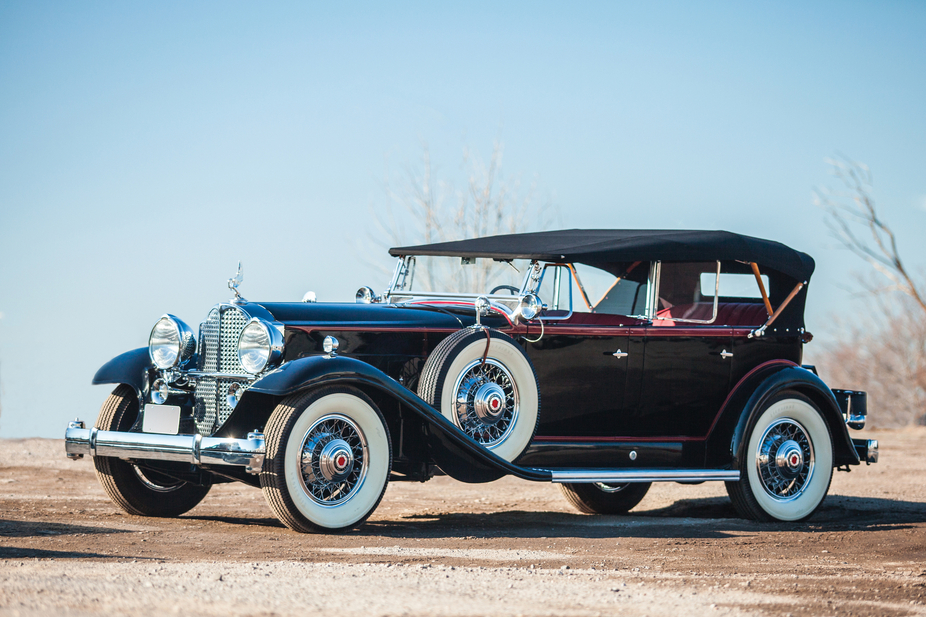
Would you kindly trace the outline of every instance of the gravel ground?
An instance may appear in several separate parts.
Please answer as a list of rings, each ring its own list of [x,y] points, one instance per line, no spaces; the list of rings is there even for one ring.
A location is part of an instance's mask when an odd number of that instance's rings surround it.
[[[60,440],[0,440],[0,615],[160,615],[166,613],[213,615],[303,615],[306,611],[343,615],[699,615],[926,615],[926,459],[920,454],[926,441],[926,428],[854,434],[881,440],[881,463],[834,475],[830,496],[811,520],[797,524],[760,524],[736,518],[721,483],[656,485],[630,516],[584,516],[571,510],[555,487],[508,478],[486,485],[466,485],[441,477],[424,484],[392,483],[379,509],[362,529],[342,535],[300,535],[283,528],[271,515],[259,490],[238,484],[219,485],[190,513],[174,520],[127,516],[109,502],[96,480],[89,461],[68,462]]]

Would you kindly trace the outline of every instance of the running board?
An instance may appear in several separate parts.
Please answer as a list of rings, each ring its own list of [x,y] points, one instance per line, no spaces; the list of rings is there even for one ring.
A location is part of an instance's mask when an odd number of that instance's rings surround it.
[[[740,470],[721,470],[711,469],[707,470],[687,469],[550,469],[553,483],[624,483],[657,482],[692,482],[715,481],[740,481]]]

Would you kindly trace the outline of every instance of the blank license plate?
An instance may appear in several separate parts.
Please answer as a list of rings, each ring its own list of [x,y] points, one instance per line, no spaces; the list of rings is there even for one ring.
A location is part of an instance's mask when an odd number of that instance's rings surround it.
[[[180,414],[181,408],[178,406],[146,404],[144,413],[142,431],[148,433],[173,434],[177,434],[179,429]]]

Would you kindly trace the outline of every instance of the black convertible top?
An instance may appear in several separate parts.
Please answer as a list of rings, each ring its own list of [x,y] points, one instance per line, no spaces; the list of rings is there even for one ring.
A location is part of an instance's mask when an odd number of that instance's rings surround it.
[[[447,256],[485,258],[500,260],[523,259],[599,264],[615,262],[663,260],[668,261],[695,261],[736,260],[756,263],[802,281],[808,281],[814,269],[814,261],[810,256],[778,242],[722,231],[684,230],[592,230],[573,229],[502,235],[416,246],[390,248],[389,253],[393,256]]]

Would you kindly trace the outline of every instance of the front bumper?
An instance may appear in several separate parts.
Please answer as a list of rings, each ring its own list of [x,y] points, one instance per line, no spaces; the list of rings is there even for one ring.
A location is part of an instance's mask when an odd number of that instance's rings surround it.
[[[248,473],[257,474],[262,470],[265,452],[264,437],[262,433],[252,432],[245,439],[204,437],[200,435],[180,435],[102,431],[95,428],[85,428],[82,421],[69,422],[65,437],[65,447],[68,457],[73,459],[82,458],[85,454],[126,459],[175,461],[207,466],[214,465],[244,467]]]

